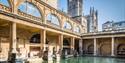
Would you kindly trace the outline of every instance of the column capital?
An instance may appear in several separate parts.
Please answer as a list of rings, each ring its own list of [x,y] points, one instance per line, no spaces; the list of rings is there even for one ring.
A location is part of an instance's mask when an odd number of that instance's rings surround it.
[[[16,27],[17,27],[15,22],[12,22],[11,27],[12,30],[11,31],[12,43],[12,53],[17,53],[17,49],[16,51],[17,46],[16,48],[17,42],[16,31]]]

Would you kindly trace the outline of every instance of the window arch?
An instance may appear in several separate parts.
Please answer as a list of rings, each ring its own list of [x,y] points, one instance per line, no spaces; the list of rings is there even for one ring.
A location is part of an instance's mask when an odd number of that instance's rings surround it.
[[[74,29],[74,33],[75,32],[79,33],[80,31],[80,29],[77,25]]]
[[[56,18],[58,17],[52,14],[48,14],[47,17],[47,21],[53,23],[51,24],[60,25],[59,20],[60,19]]]
[[[63,43],[64,46],[69,46],[70,45],[70,41],[68,39],[64,38]]]
[[[40,43],[40,34],[35,34],[31,37],[30,42],[31,43]]]
[[[0,4],[4,5],[8,7],[10,7],[10,3],[9,0],[0,0]]]
[[[41,14],[39,10],[36,6],[29,2],[25,2],[21,4],[18,8],[19,10],[25,13],[32,15],[36,17],[41,17]]]
[[[70,23],[66,21],[65,23],[64,21],[64,25],[63,28],[71,30],[72,28],[71,24]]]

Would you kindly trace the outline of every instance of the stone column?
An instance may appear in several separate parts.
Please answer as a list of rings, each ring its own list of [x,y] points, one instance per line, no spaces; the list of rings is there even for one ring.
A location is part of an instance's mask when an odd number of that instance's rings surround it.
[[[97,55],[96,48],[97,47],[96,42],[96,38],[94,38],[94,56]]]
[[[75,38],[73,37],[71,37],[70,48],[70,54],[73,55],[74,49],[74,42]]]
[[[41,42],[41,49],[42,47],[45,52],[46,40],[46,30],[41,30],[41,40],[40,38]]]
[[[12,37],[11,35],[12,39],[12,53],[16,53],[17,52],[16,47],[17,44],[16,33],[17,35],[16,30],[16,23],[12,23],[11,27],[12,25],[12,32],[11,33]]]
[[[60,34],[59,37],[59,45],[61,50],[63,50],[63,34]]]
[[[56,59],[57,57],[57,62],[61,61],[60,60],[60,56],[62,55],[60,55],[62,51],[61,51],[63,48],[63,35],[61,33],[58,37],[58,41],[56,49],[57,53]]]
[[[0,51],[2,51],[2,46],[1,43],[2,45],[1,37],[0,38]]]
[[[112,37],[111,47],[112,46],[111,52],[111,56],[114,56],[114,37]]]
[[[74,49],[74,45],[75,39],[73,36],[71,39],[71,49],[75,50]]]
[[[61,33],[58,37],[58,39],[57,48],[56,48],[58,52],[60,48],[62,51],[63,47],[63,35]]]
[[[16,57],[17,49],[16,51],[17,46],[15,45],[17,45],[16,32],[16,23],[12,22],[10,22],[10,42],[11,40],[10,45],[10,49],[8,59],[11,61],[9,62],[16,63],[15,61]]]
[[[83,40],[81,38],[79,41],[79,52],[81,56],[83,53],[83,49],[82,51],[83,45]]]

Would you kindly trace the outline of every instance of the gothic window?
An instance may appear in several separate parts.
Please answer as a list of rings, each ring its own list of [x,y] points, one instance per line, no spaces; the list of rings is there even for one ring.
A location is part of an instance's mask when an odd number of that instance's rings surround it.
[[[79,33],[80,31],[80,29],[77,25],[74,29],[74,33],[75,32]]]
[[[70,23],[66,21],[67,22],[65,22],[63,27],[66,29],[67,29],[71,30],[72,28],[71,24]]]
[[[52,14],[48,14],[47,17],[47,21],[53,23],[51,24],[59,25],[57,26],[61,25],[59,23],[59,19],[57,18],[58,17]]]
[[[41,17],[41,16],[40,12],[36,6],[31,3],[27,2],[25,2],[21,4],[18,8],[19,10],[25,13],[32,15],[36,17]]]
[[[0,0],[0,4],[4,5],[8,7],[10,7],[10,5],[9,0]]]

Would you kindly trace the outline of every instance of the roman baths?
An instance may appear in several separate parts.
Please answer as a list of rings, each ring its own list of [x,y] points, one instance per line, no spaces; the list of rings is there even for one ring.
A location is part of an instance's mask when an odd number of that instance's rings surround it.
[[[102,32],[98,32],[88,33],[87,30],[87,22],[86,18],[82,16],[82,21],[72,18],[67,14],[63,12],[56,9],[56,8],[41,0],[0,0],[0,63],[125,63],[125,31],[120,31]]]

